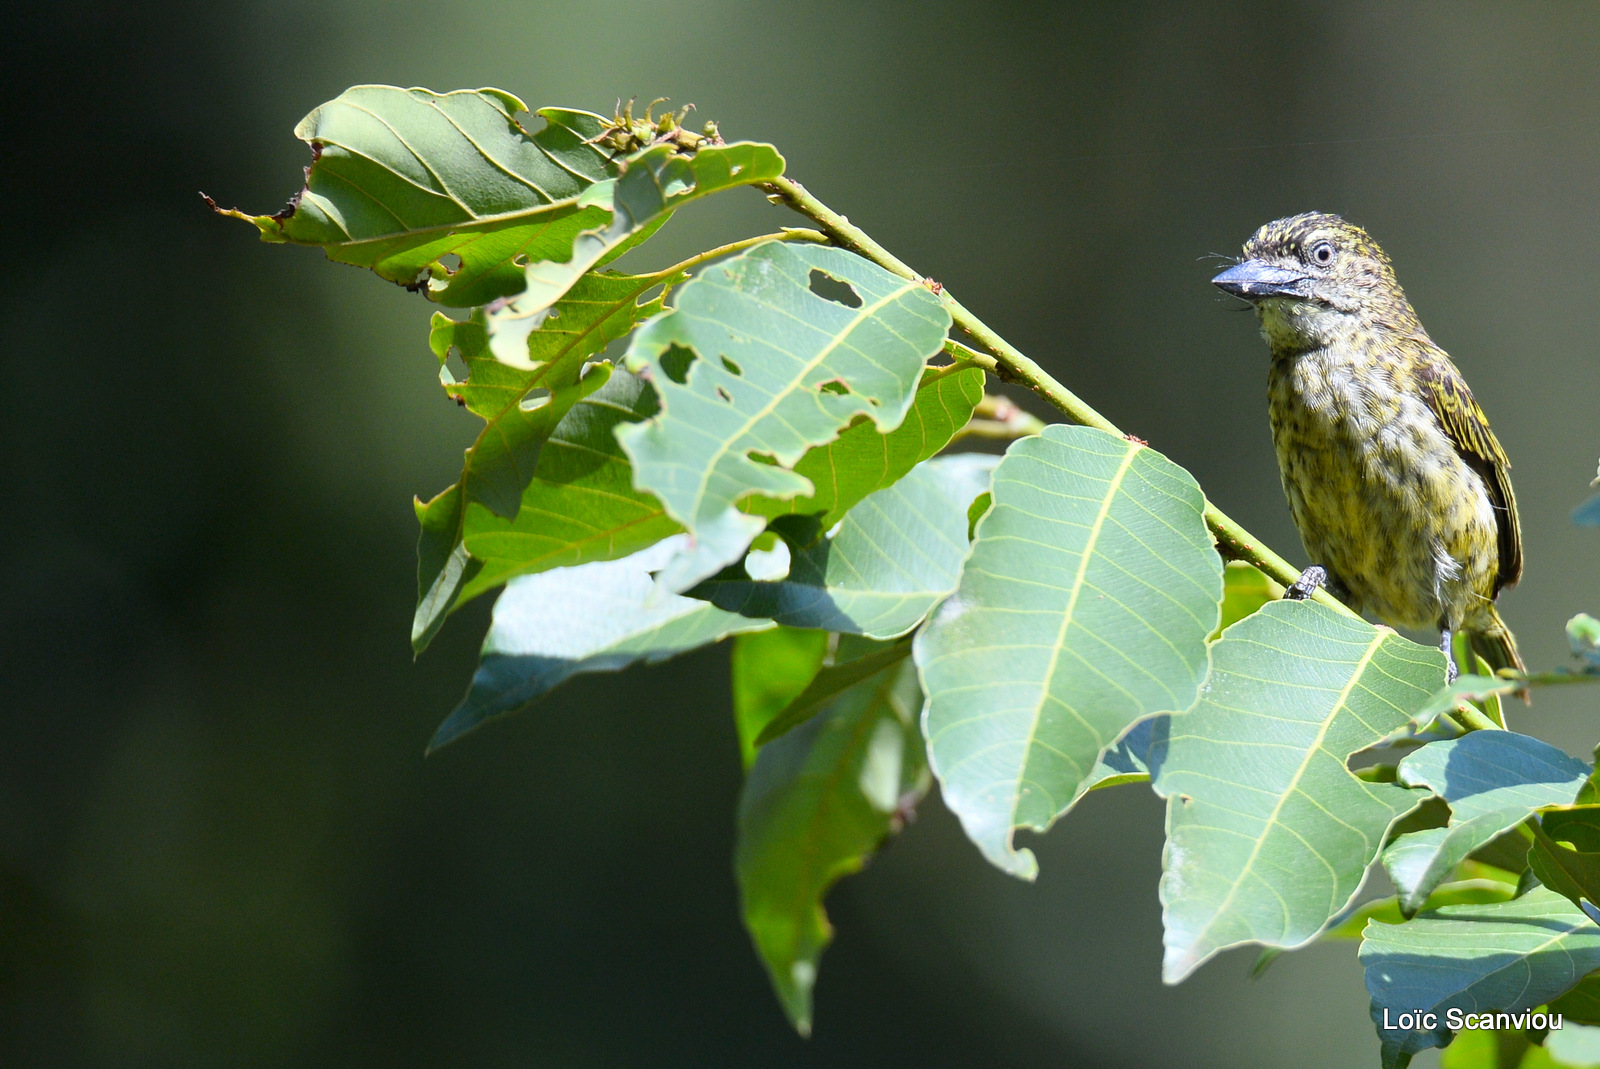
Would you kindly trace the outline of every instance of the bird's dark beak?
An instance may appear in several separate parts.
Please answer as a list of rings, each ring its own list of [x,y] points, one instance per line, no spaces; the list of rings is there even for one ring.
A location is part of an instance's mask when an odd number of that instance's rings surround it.
[[[1307,280],[1302,274],[1252,258],[1230,268],[1212,279],[1213,284],[1227,293],[1252,301],[1273,297],[1301,297],[1305,295],[1300,285]]]

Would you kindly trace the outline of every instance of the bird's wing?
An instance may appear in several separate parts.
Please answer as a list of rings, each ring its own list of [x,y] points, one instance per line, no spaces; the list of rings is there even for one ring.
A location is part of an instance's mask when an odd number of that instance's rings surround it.
[[[1510,462],[1491,429],[1486,416],[1457,370],[1442,354],[1436,351],[1422,359],[1419,377],[1427,403],[1461,455],[1483,478],[1496,514],[1498,530],[1499,566],[1495,587],[1496,594],[1503,587],[1513,585],[1520,579],[1523,565],[1519,519],[1509,476]]]

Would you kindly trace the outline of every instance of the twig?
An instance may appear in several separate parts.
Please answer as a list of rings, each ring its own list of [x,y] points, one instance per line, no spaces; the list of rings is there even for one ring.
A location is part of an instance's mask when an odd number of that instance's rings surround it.
[[[924,281],[946,306],[956,326],[986,351],[981,352],[952,341],[945,348],[957,359],[983,368],[1005,381],[1021,383],[1041,396],[1075,424],[1095,427],[1123,437],[1130,437],[980,320],[941,285],[916,273],[843,216],[833,211],[794,180],[782,176],[765,186],[771,200],[785,205],[812,220],[833,243],[856,253],[903,278]],[[1208,501],[1204,516],[1220,551],[1225,557],[1250,563],[1286,587],[1298,580],[1299,570]],[[1320,587],[1314,596],[1317,601],[1353,617],[1358,615]]]

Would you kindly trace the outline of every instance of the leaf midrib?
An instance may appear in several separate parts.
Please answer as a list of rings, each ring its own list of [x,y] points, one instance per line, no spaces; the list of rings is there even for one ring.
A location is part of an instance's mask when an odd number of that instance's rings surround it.
[[[1212,913],[1211,917],[1189,942],[1186,952],[1192,958],[1194,950],[1209,933],[1231,904],[1257,860],[1272,829],[1278,825],[1280,816],[1289,798],[1298,790],[1315,755],[1320,751],[1335,719],[1346,709],[1349,698],[1387,636],[1380,631],[1373,637],[1311,743],[1306,749],[1300,765],[1291,781],[1282,792],[1244,864],[1240,867],[1227,895]]]
[[[1021,797],[1021,784],[1038,735],[1044,707],[1061,664],[1066,636],[1074,618],[1076,606],[1084,588],[1087,571],[1110,511],[1135,457],[1143,447],[1128,440],[1125,453],[1117,470],[1110,479],[1098,513],[1091,527],[1074,577],[1072,590],[1054,643],[1050,667],[1042,682],[1029,727],[1022,765],[1013,784],[1009,823],[1015,824]]]
[[[735,433],[726,437],[713,451],[709,460],[702,469],[693,499],[695,504],[694,515],[678,518],[687,526],[691,526],[698,517],[700,503],[705,499],[709,481],[721,462],[756,424],[772,413],[781,402],[794,395],[804,384],[805,377],[819,366],[871,315],[919,287],[922,283],[909,280],[870,304],[864,304],[845,327],[839,331],[792,377],[788,388],[773,394],[770,400],[749,417]],[[817,443],[825,445],[837,440],[838,432],[828,443]]]

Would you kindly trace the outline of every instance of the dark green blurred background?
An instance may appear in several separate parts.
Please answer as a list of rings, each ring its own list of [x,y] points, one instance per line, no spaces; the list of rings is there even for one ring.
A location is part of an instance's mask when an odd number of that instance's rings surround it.
[[[1376,1063],[1353,946],[1321,947],[1281,959],[1260,983],[1245,980],[1251,952],[1229,953],[1177,990],[1158,984],[1161,805],[1139,787],[1094,795],[1042,842],[1036,886],[989,869],[935,800],[890,851],[829,899],[840,937],[823,961],[815,1039],[790,1034],[739,924],[729,860],[738,771],[721,650],[572,685],[548,702],[423,761],[422,746],[469,678],[488,604],[465,611],[417,664],[406,645],[414,580],[412,497],[451,482],[475,424],[437,389],[422,300],[308,250],[262,246],[248,227],[210,216],[195,193],[269,212],[295,190],[307,151],[289,132],[304,112],[353,83],[507,88],[530,102],[608,110],[619,95],[692,101],[729,136],[777,142],[797,176],[1125,426],[1191,469],[1220,504],[1298,561],[1265,425],[1265,353],[1252,320],[1207,285],[1215,262],[1267,219],[1308,208],[1346,213],[1387,246],[1424,321],[1465,370],[1515,462],[1528,554],[1527,580],[1502,603],[1534,665],[1563,663],[1565,618],[1600,606],[1600,535],[1567,522],[1595,469],[1600,273],[1600,9],[1590,4],[957,4],[935,2],[331,3],[40,4],[7,20],[5,63],[6,388],[0,398],[5,507],[0,659],[0,1064],[7,1066],[1345,1066]],[[687,209],[645,255],[659,260],[794,221],[747,190]],[[1593,696],[1547,693],[1517,723],[1585,757],[1600,732]]]

